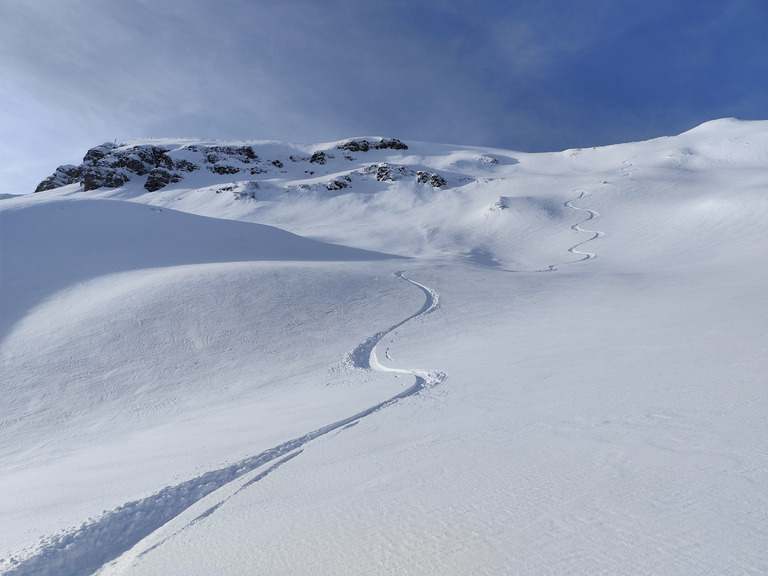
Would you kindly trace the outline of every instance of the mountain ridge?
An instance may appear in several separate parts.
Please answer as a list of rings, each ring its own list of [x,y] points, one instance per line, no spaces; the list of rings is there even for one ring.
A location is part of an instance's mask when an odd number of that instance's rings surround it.
[[[138,177],[147,176],[143,187],[152,193],[172,183],[181,182],[186,174],[203,169],[222,176],[240,175],[285,174],[289,170],[283,170],[287,163],[321,166],[334,157],[333,153],[341,154],[348,161],[356,160],[350,155],[382,150],[408,150],[408,146],[397,139],[385,138],[354,138],[336,142],[323,148],[315,147],[309,156],[294,152],[286,145],[268,141],[234,144],[190,141],[170,144],[131,142],[119,145],[108,142],[87,150],[81,165],[63,165],[36,187],[35,192],[47,191],[75,183],[82,185],[84,191],[106,188],[117,188]],[[434,187],[442,187],[447,183],[437,174],[411,171],[420,183],[428,183]],[[387,165],[369,165],[367,171],[376,175],[377,180],[393,180],[394,176]],[[346,188],[350,181],[344,179],[327,182],[328,190]],[[254,151],[264,147],[270,147],[271,157],[262,158]],[[283,154],[274,154],[276,145],[283,149]],[[305,169],[306,173],[314,174],[314,170]],[[400,167],[401,174],[406,170]]]
[[[81,166],[62,166],[40,186],[57,186],[40,194],[88,196],[129,200],[203,215],[274,225],[303,236],[380,252],[436,258],[458,258],[512,270],[533,269],[556,262],[564,237],[553,237],[549,221],[567,217],[574,211],[563,204],[586,191],[593,193],[614,188],[625,177],[630,183],[641,165],[659,174],[653,178],[677,178],[677,171],[695,168],[701,175],[711,172],[719,161],[738,156],[739,165],[760,167],[761,138],[768,122],[720,118],[676,136],[665,136],[641,142],[545,153],[524,153],[501,149],[401,141],[396,139],[368,136],[315,144],[298,144],[268,140],[136,139],[118,146],[112,143],[92,148]],[[559,174],[580,175],[579,191],[561,190],[550,177]]]

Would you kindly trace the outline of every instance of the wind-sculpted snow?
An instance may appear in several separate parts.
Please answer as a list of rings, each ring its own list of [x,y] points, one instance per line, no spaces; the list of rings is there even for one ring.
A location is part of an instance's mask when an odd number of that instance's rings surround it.
[[[13,242],[14,249],[3,252],[3,281],[0,285],[0,341],[27,310],[51,294],[68,286],[115,273],[141,269],[223,262],[274,261],[360,261],[402,257],[311,240],[271,226],[199,216],[165,208],[161,209],[124,201],[58,199],[54,201],[1,211],[2,236]]]
[[[437,308],[439,297],[434,290],[410,279],[398,271],[397,276],[422,290],[427,298],[420,310],[385,330],[374,334],[348,354],[346,361],[356,368],[398,372],[414,375],[415,383],[405,390],[369,408],[228,466],[208,472],[179,484],[166,487],[151,496],[124,504],[97,519],[85,522],[79,527],[45,539],[34,554],[20,561],[13,559],[11,568],[3,574],[10,576],[79,576],[93,573],[135,546],[145,538],[204,498],[212,497],[211,505],[187,524],[182,530],[211,515],[231,497],[261,480],[280,466],[299,455],[303,446],[338,429],[356,424],[363,418],[416,394],[426,387],[437,385],[445,379],[446,374],[435,370],[399,369],[383,367],[376,358],[376,346],[383,337],[411,320],[426,315]],[[248,475],[252,475],[238,489],[217,500],[216,491]],[[144,554],[161,545],[162,541],[144,550]]]

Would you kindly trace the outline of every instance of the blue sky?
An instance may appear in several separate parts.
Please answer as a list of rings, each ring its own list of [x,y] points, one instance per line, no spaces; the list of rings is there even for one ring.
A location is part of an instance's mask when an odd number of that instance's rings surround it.
[[[343,0],[270,2],[259,0],[0,0],[0,192],[26,193],[60,164],[80,162],[87,148],[103,142],[144,136],[263,139],[316,142],[370,134],[409,140],[495,146],[528,152],[601,145],[675,134],[717,117],[768,119],[768,5],[764,0],[581,0],[488,1],[484,0]]]

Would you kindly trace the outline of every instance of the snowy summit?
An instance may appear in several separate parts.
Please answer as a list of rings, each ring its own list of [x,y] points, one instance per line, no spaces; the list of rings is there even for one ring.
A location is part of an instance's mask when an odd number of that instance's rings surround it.
[[[0,575],[305,574],[768,574],[768,426],[768,121],[711,121],[678,136],[606,147],[537,154],[366,137],[312,145],[263,141],[141,140],[100,144],[86,152],[82,164],[60,166],[30,194],[0,198],[0,390]]]

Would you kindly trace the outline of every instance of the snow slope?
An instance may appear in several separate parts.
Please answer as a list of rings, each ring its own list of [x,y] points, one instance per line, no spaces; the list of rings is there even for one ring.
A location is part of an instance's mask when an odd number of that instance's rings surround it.
[[[768,433],[764,424],[768,411],[768,123],[718,120],[675,137],[594,149],[535,154],[406,142],[408,149],[342,150],[343,142],[306,146],[268,142],[215,144],[252,147],[261,170],[221,174],[202,168],[152,193],[143,188],[147,175],[113,189],[84,190],[75,184],[0,202],[2,305],[0,444],[0,566],[6,574],[563,574],[762,574],[768,572]],[[187,146],[214,146],[206,142],[138,141],[125,146],[163,145],[171,157],[195,160]],[[326,163],[309,162],[323,151]]]

